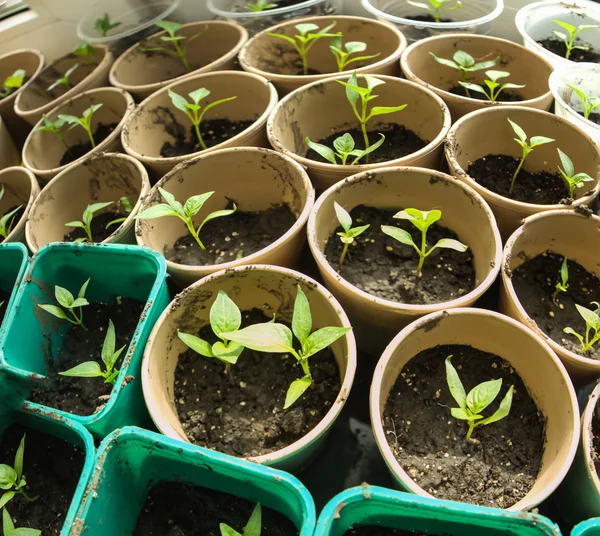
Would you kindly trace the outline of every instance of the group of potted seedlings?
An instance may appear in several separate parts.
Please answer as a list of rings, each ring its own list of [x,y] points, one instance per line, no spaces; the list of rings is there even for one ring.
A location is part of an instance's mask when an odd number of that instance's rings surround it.
[[[554,492],[567,525],[600,515],[596,405],[600,372],[599,216],[594,213],[600,186],[600,8],[585,1],[573,5],[547,1],[526,6],[516,18],[526,46],[484,35],[443,31],[471,26],[468,1],[442,0],[410,1],[386,14],[365,0],[382,21],[331,14],[336,6],[308,0],[300,2],[257,1],[211,8],[227,19],[182,24],[158,17],[154,33],[125,48],[118,39],[102,44],[84,44],[46,67],[39,51],[21,50],[1,56],[0,247],[0,502],[3,536],[64,535],[258,535],[560,534],[556,524],[529,512]],[[376,443],[393,477],[410,495],[366,485],[333,498],[316,522],[313,499],[299,480],[282,470],[301,474],[319,452],[351,392],[358,359],[378,358],[370,390],[370,415]],[[122,21],[106,12],[92,26],[102,39],[119,34]],[[438,34],[410,43],[394,23],[397,18]],[[290,7],[317,9],[318,15],[267,25]],[[575,388],[584,388],[581,401],[586,408],[581,422]],[[590,522],[573,533],[596,534]],[[497,311],[470,307],[488,301]]]

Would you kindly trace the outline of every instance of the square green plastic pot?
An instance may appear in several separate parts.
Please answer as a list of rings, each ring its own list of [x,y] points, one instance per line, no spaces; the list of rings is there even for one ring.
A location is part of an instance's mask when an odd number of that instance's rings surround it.
[[[10,298],[7,303],[3,304],[6,312],[4,319],[0,326],[0,341],[3,337],[4,328],[8,314],[14,304],[17,292],[16,291],[22,279],[26,269],[29,256],[27,249],[22,243],[13,243],[0,244],[0,289],[9,294]]]
[[[600,536],[600,518],[593,518],[578,524],[574,527],[572,533],[571,531],[571,536]]]
[[[231,494],[261,504],[282,514],[291,520],[298,528],[299,536],[312,536],[315,523],[315,509],[313,500],[307,489],[294,477],[286,473],[180,441],[135,427],[128,427],[115,431],[105,438],[99,448],[93,474],[88,484],[84,500],[72,529],[71,536],[131,536],[150,488],[159,481],[179,481]]]
[[[557,536],[561,534],[558,526],[542,516],[521,512],[513,512],[450,501],[427,498],[374,486],[365,485],[341,492],[325,506],[319,517],[314,536],[341,536],[352,527],[356,525],[378,525],[394,529],[422,531],[432,536],[503,536],[507,534],[522,536]]]
[[[61,346],[64,335],[71,326],[67,321],[56,318],[38,307],[41,303],[55,303],[54,285],[65,287],[75,294],[87,279],[91,278],[86,297],[90,302],[107,301],[119,296],[137,299],[146,305],[122,362],[119,375],[105,406],[93,415],[81,416],[52,409],[59,415],[66,416],[85,426],[98,438],[102,438],[115,429],[129,424],[147,426],[150,422],[143,398],[140,374],[140,365],[146,340],[158,317],[170,301],[166,284],[166,263],[163,256],[149,249],[137,246],[119,245],[56,243],[42,248],[32,259],[17,292],[17,298],[5,321],[4,337],[0,343],[0,366],[16,377],[27,381],[30,388],[44,380],[48,369],[48,362]],[[42,406],[27,403],[33,410]]]

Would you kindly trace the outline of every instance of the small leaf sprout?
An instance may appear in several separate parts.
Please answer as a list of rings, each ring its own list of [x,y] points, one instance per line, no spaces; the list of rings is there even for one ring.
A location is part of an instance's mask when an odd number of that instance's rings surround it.
[[[379,56],[380,54],[351,57],[352,55],[365,51],[367,47],[366,43],[358,41],[351,41],[342,44],[342,35],[340,34],[333,38],[329,47],[331,51],[335,56],[339,72],[343,72],[350,64],[357,62],[370,60]]]
[[[352,218],[348,212],[340,205],[334,201],[334,209],[339,223],[343,230],[342,232],[338,232],[337,234],[344,245],[339,262],[339,267],[341,268],[347,254],[349,245],[354,242],[355,238],[367,230],[371,226],[368,224],[352,228]]]
[[[447,67],[455,69],[459,71],[463,82],[467,82],[469,78],[470,73],[481,70],[490,69],[495,66],[499,61],[499,57],[493,58],[495,59],[481,62],[477,62],[471,55],[464,51],[459,50],[454,53],[452,60],[441,58],[430,52],[436,62]]]
[[[562,292],[566,293],[569,287],[568,283],[569,273],[568,269],[567,258],[565,257],[562,262],[561,267],[559,272],[560,280],[556,282],[554,293],[553,291],[552,298],[554,304],[558,306],[557,299],[558,295]]]
[[[89,305],[88,300],[84,297],[90,280],[89,278],[80,288],[77,298],[75,298],[71,292],[64,288],[57,285],[55,287],[55,297],[58,304],[67,310],[68,314],[58,306],[50,304],[38,304],[38,307],[58,318],[66,320],[72,324],[80,326],[85,330],[86,328],[82,320],[83,316],[82,307]],[[79,309],[79,314],[77,314],[76,309]]]
[[[54,81],[46,90],[50,92],[59,86],[63,86],[67,89],[71,89],[72,85],[69,79],[72,74],[78,69],[79,65],[78,63],[70,68],[65,72],[63,76]]]
[[[248,521],[241,534],[227,524],[223,523],[219,525],[221,536],[261,536],[262,515],[260,503],[257,503]]]
[[[104,208],[113,204],[113,202],[101,202],[88,205],[84,211],[82,217],[82,221],[72,221],[65,224],[65,226],[83,229],[87,237],[77,238],[74,242],[78,243],[83,242],[93,242],[91,226],[94,214]]]
[[[104,13],[104,15],[102,18],[98,18],[94,23],[94,29],[97,33],[103,37],[106,37],[109,31],[121,25],[121,22],[111,22],[110,17],[108,13]]]
[[[41,131],[45,131],[53,133],[63,144],[70,153],[70,148],[69,148],[64,136],[62,133],[62,128],[65,124],[65,120],[59,117],[54,121],[50,120],[44,113],[42,125],[34,130],[34,132]]]
[[[575,189],[583,186],[585,182],[593,181],[592,177],[585,173],[575,173],[575,169],[571,160],[564,152],[559,149],[557,149],[563,168],[559,166],[558,169],[568,186],[569,192],[569,197],[573,198]]]
[[[595,109],[600,107],[600,98],[591,96],[589,96],[582,90],[573,85],[566,83],[567,86],[578,96],[582,103],[583,109],[583,114],[585,119],[589,119],[590,115]]]
[[[3,507],[2,520],[2,528],[3,536],[41,536],[41,531],[36,529],[28,528],[16,528],[10,515],[7,509]]]
[[[440,23],[442,18],[447,12],[460,9],[462,6],[461,0],[457,0],[453,5],[446,7],[455,0],[428,0],[428,4],[424,3],[407,0],[407,3],[415,7],[427,10],[436,23]]]
[[[160,41],[172,44],[173,50],[164,46],[153,46],[149,48],[143,48],[142,50],[148,52],[156,52],[170,56],[180,61],[187,72],[191,72],[191,67],[187,58],[187,48],[190,43],[209,29],[207,26],[200,32],[189,37],[177,34],[183,25],[172,21],[162,20],[155,22],[155,25],[164,30],[167,34],[160,37]]]
[[[0,217],[0,237],[6,239],[13,229],[17,212],[22,208],[22,204],[7,213]],[[0,200],[3,198],[5,190],[3,183],[0,187]]]
[[[119,199],[118,204],[123,210],[128,215],[133,211],[133,205],[128,197],[124,196]],[[106,224],[105,229],[109,229],[110,227],[115,225],[119,225],[124,222],[125,222],[128,216],[124,217],[120,217],[113,220]]]
[[[345,133],[334,140],[333,144],[334,150],[325,145],[315,142],[310,141],[308,137],[305,140],[308,146],[332,164],[337,165],[336,157],[340,159],[342,165],[355,165],[364,157],[378,149],[385,142],[385,137],[382,133],[379,140],[364,150],[356,149],[353,137],[349,133]],[[348,162],[350,156],[355,158]]]
[[[93,114],[104,104],[98,103],[90,106],[90,107],[83,111],[82,117],[65,114],[59,114],[57,119],[61,119],[66,123],[71,125],[69,129],[70,130],[78,126],[82,127],[86,132],[90,141],[92,149],[96,147],[96,145],[91,128]]]
[[[590,29],[600,28],[600,25],[583,25],[575,26],[565,22],[557,20],[553,20],[554,23],[565,29],[567,33],[562,32],[557,30],[553,30],[553,33],[563,41],[566,47],[565,59],[569,59],[573,50],[589,50],[589,46],[575,45],[575,42],[580,32]]]
[[[73,54],[81,58],[86,64],[90,64],[94,62],[94,58],[96,53],[96,49],[87,42],[82,42],[77,45],[77,47],[73,50]]]
[[[525,85],[521,85],[510,83],[506,83],[502,84],[497,81],[510,75],[510,73],[505,71],[489,70],[484,73],[487,75],[488,79],[483,81],[489,90],[489,92],[481,85],[463,81],[459,81],[459,84],[467,90],[474,91],[483,94],[489,101],[494,102],[497,100],[501,92],[508,89],[519,89],[525,87]]]
[[[566,327],[563,331],[568,334],[575,336],[579,341],[581,346],[578,352],[582,354],[593,348],[593,347],[600,339],[600,303],[594,301],[590,303],[597,309],[592,310],[577,304],[574,305],[585,322],[586,326],[585,336],[583,336],[570,327]]]
[[[275,8],[277,7],[277,3],[269,3],[269,0],[257,0],[257,2],[248,4],[245,7],[248,11],[259,12]]]
[[[0,489],[4,491],[0,499],[0,508],[2,508],[18,494],[22,495],[28,502],[32,502],[38,499],[38,497],[31,497],[25,492],[26,481],[23,475],[23,471],[25,444],[25,435],[23,435],[15,455],[13,466],[6,464],[0,464]]]
[[[4,80],[3,85],[4,91],[0,92],[0,99],[7,97],[9,95],[18,89],[21,88],[24,82],[26,74],[25,70],[21,69],[17,69],[13,74],[9,76]]]

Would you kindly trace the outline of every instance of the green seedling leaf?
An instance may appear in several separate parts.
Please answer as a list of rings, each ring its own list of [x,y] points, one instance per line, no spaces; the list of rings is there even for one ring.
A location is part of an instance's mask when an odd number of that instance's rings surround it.
[[[212,346],[206,341],[196,336],[178,331],[177,334],[179,338],[182,342],[197,353],[205,357],[215,357],[215,356],[212,350]]]
[[[480,425],[488,425],[498,421],[504,418],[509,414],[512,404],[513,394],[514,390],[514,386],[510,386],[510,388],[501,402],[499,407],[497,411],[491,416],[483,420],[478,423]]]
[[[103,374],[100,365],[96,362],[91,361],[82,363],[68,370],[69,371],[59,372],[60,375],[78,377],[85,377],[89,378],[94,377],[99,377]]]
[[[324,349],[347,333],[352,328],[346,327],[323,327],[311,334],[306,341],[306,348],[304,352],[304,358],[309,357]]]
[[[289,353],[293,352],[292,339],[292,331],[284,324],[268,322],[249,326],[238,331],[225,333],[221,334],[224,338],[234,341],[251,350],[262,352],[275,353]]]
[[[498,379],[484,382],[478,385],[469,392],[467,396],[467,407],[475,414],[479,414],[491,404],[497,396],[502,386],[502,379]]]
[[[466,402],[467,396],[463,385],[456,370],[451,363],[452,354],[445,359],[446,374],[448,386],[452,396],[463,412],[465,411],[467,407]],[[467,416],[462,418],[468,418]]]
[[[310,335],[312,328],[312,320],[309,303],[306,296],[299,285],[298,285],[292,320],[292,330],[297,339],[300,341],[303,347]]]
[[[287,393],[283,409],[287,409],[297,401],[304,393],[308,389],[312,383],[312,378],[305,377],[293,381],[290,386]]]
[[[237,331],[241,325],[242,319],[241,312],[235,303],[227,295],[223,290],[219,290],[216,300],[210,310],[210,324],[215,334],[220,337],[227,332]]]

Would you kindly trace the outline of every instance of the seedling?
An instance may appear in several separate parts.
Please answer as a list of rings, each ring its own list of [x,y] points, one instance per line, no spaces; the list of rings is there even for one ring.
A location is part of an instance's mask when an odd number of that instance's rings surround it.
[[[83,242],[93,242],[91,226],[94,214],[104,208],[113,204],[113,202],[102,202],[88,205],[84,211],[82,217],[82,221],[72,221],[65,224],[65,226],[83,229],[86,234],[86,237],[77,238],[74,242],[78,243]]]
[[[600,107],[600,98],[586,95],[584,91],[568,83],[565,84],[578,96],[582,103],[583,107],[583,112],[585,120],[589,118],[593,110]]]
[[[453,6],[448,5],[454,0],[428,0],[428,4],[424,3],[407,0],[407,3],[415,7],[427,10],[434,20],[434,22],[440,22],[442,18],[447,12],[457,10],[461,8],[462,4],[460,0],[456,1]]]
[[[501,92],[508,89],[519,89],[525,87],[525,85],[521,85],[510,83],[506,83],[502,84],[497,81],[510,75],[510,73],[505,71],[489,70],[485,72],[486,76],[489,78],[483,81],[489,90],[489,93],[482,85],[461,81],[457,82],[466,89],[480,93],[486,96],[487,100],[494,102],[497,100]]]
[[[406,230],[393,226],[382,225],[381,230],[387,235],[403,244],[411,246],[415,249],[419,256],[419,262],[417,268],[417,276],[422,277],[422,269],[425,259],[435,250],[439,248],[451,249],[462,252],[467,251],[468,246],[457,240],[444,238],[440,240],[428,250],[426,236],[428,228],[442,217],[442,212],[436,209],[429,211],[423,211],[413,208],[407,208],[394,215],[395,219],[409,220],[421,233],[421,245],[417,246],[413,240],[411,235]]]
[[[124,196],[119,199],[118,203],[126,214],[130,214],[133,209],[133,205],[128,198]],[[120,217],[106,224],[105,229],[110,229],[108,228],[114,225],[119,225],[124,222],[125,222],[128,216],[124,217]]]
[[[74,49],[73,54],[81,58],[87,64],[93,63],[96,52],[96,49],[87,42],[82,42],[77,45],[78,46]]]
[[[5,98],[13,92],[22,87],[26,74],[25,70],[21,69],[18,69],[11,75],[6,78],[3,83],[4,91],[0,92],[0,99]]]
[[[62,85],[67,89],[71,89],[72,85],[69,79],[73,72],[75,72],[79,66],[79,64],[76,64],[66,71],[64,75],[53,82],[47,89],[49,92],[53,90],[57,87]]]
[[[301,58],[303,75],[308,75],[308,54],[310,50],[319,39],[326,38],[332,38],[340,36],[340,33],[328,33],[336,24],[335,22],[320,30],[318,25],[310,23],[297,24],[295,27],[298,33],[292,37],[278,33],[268,32],[268,35],[289,42],[296,50]]]
[[[64,145],[69,152],[70,150],[63,134],[62,133],[62,128],[65,124],[65,120],[59,117],[54,121],[50,120],[44,113],[42,126],[35,129],[34,132],[39,131],[45,131],[53,133]]]
[[[66,114],[59,114],[58,118],[63,120],[66,123],[71,125],[69,129],[70,130],[80,125],[86,132],[90,141],[92,148],[96,148],[96,145],[91,128],[93,114],[104,104],[100,103],[92,105],[84,111],[82,117],[78,117]]]
[[[58,304],[68,311],[66,312],[58,306],[50,304],[38,304],[38,307],[58,318],[66,320],[72,324],[81,326],[85,330],[86,328],[82,321],[83,313],[81,308],[90,304],[85,297],[85,293],[90,280],[89,278],[80,288],[77,298],[74,298],[71,292],[64,288],[57,285],[55,287],[55,297]],[[80,310],[78,315],[76,309]]]
[[[585,337],[576,332],[575,330],[570,327],[566,327],[563,331],[568,334],[575,336],[581,344],[581,348],[577,351],[582,354],[585,353],[593,347],[600,339],[600,303],[594,301],[590,303],[597,308],[592,310],[582,306],[575,304],[576,309],[582,317],[586,324]],[[593,336],[590,335],[593,330]]]
[[[212,344],[196,336],[178,331],[178,337],[191,349],[202,356],[217,359],[225,365],[225,373],[233,385],[234,381],[231,367],[236,364],[239,357],[243,350],[243,346],[227,338],[224,333],[237,331],[241,325],[242,317],[239,309],[223,290],[219,290],[217,297],[210,310],[209,317],[212,331],[220,340]]]
[[[182,96],[169,89],[168,93],[174,106],[186,114],[194,126],[198,141],[202,150],[206,150],[207,148],[200,131],[200,126],[206,112],[212,108],[223,103],[234,100],[237,96],[230,97],[211,102],[202,107],[199,103],[201,100],[209,96],[211,92],[204,87],[187,94],[192,100],[191,104]]]
[[[568,282],[569,273],[568,272],[567,258],[565,257],[563,260],[559,273],[560,279],[555,286],[555,290],[552,295],[552,298],[555,305],[558,305],[557,301],[557,297],[560,292],[564,292],[566,293],[569,287]]]
[[[351,327],[326,327],[319,329],[311,334],[312,326],[312,319],[309,302],[299,285],[298,287],[292,320],[292,331],[285,324],[270,322],[252,325],[238,331],[223,333],[222,336],[254,351],[274,353],[288,353],[294,356],[300,365],[304,374],[302,378],[293,381],[287,392],[283,410],[287,409],[312,385],[313,381],[309,366],[309,358],[330,345],[349,331]],[[300,349],[296,350],[293,346],[293,338],[294,334],[300,344]]]
[[[563,152],[559,149],[557,149],[563,168],[559,167],[557,168],[567,183],[569,191],[569,197],[573,198],[575,189],[583,186],[585,182],[593,181],[592,177],[585,173],[575,173],[575,168],[570,158]]]
[[[527,158],[534,148],[544,144],[553,142],[556,140],[542,136],[535,136],[531,137],[530,142],[527,142],[527,135],[521,127],[508,118],[507,118],[513,130],[518,137],[513,139],[522,147],[522,156],[512,178],[509,193],[512,194],[517,176]]]
[[[22,204],[4,215],[0,219],[0,236],[5,240],[12,231],[16,215],[16,213],[22,208]],[[0,185],[0,201],[3,197],[4,193],[4,185]]]
[[[568,32],[566,33],[557,30],[553,30],[553,33],[561,39],[565,44],[566,48],[565,59],[569,59],[573,50],[589,50],[589,46],[575,45],[575,42],[579,33],[585,30],[597,28],[600,28],[600,25],[583,25],[575,26],[565,22],[557,20],[553,20],[554,23],[560,26]]]
[[[502,386],[503,380],[499,379],[483,382],[475,387],[467,394],[456,370],[451,363],[452,354],[445,359],[446,377],[450,393],[458,405],[458,408],[451,408],[451,414],[455,419],[466,420],[469,426],[466,438],[470,442],[472,433],[477,426],[492,424],[508,416],[512,403],[514,387],[511,385],[496,411],[490,416],[486,418],[480,414],[497,398]]]
[[[255,3],[246,4],[245,8],[250,11],[259,12],[275,8],[277,7],[277,3],[269,3],[268,0],[259,0]]]
[[[35,501],[39,497],[30,497],[25,491],[26,481],[23,475],[23,466],[25,443],[25,435],[23,435],[15,455],[13,466],[5,464],[0,464],[0,489],[4,491],[3,495],[0,498],[0,508],[3,508],[15,495],[19,494],[23,496],[27,501],[31,502]]]
[[[367,47],[366,43],[358,41],[352,41],[342,44],[342,35],[340,34],[333,38],[330,45],[330,50],[335,56],[339,72],[343,72],[350,64],[362,61],[366,61],[378,57],[380,53],[373,55],[358,56],[353,58],[350,56],[365,51]]]
[[[458,70],[464,82],[468,81],[470,73],[494,67],[498,62],[500,58],[498,57],[491,60],[480,62],[476,62],[474,58],[469,54],[461,50],[459,50],[454,53],[452,60],[441,58],[430,52],[437,63]]]
[[[177,32],[181,29],[183,25],[172,21],[161,20],[154,24],[168,33],[160,37],[160,41],[172,44],[173,50],[163,46],[156,46],[149,48],[144,48],[143,51],[153,52],[157,52],[168,55],[180,61],[183,65],[187,72],[191,72],[191,67],[187,58],[187,49],[189,44],[207,30],[206,26],[203,31],[189,37],[178,35]]]
[[[94,24],[94,30],[103,37],[106,37],[109,31],[121,25],[121,22],[117,22],[111,23],[110,17],[108,13],[105,13],[103,17],[96,20]]]
[[[215,211],[207,215],[196,229],[192,218],[199,213],[204,203],[215,193],[213,191],[190,197],[183,206],[176,200],[172,194],[159,187],[158,190],[166,203],[155,205],[145,210],[135,218],[138,219],[151,219],[170,216],[176,217],[182,220],[186,225],[190,233],[194,238],[202,250],[206,249],[199,237],[200,232],[203,226],[209,221],[217,218],[231,215],[237,210],[237,206],[233,203],[233,209],[225,209]]]
[[[385,83],[384,81],[370,75],[362,75],[366,83],[366,88],[358,86],[358,77],[355,71],[347,82],[338,80],[337,82],[346,87],[346,96],[360,124],[366,150],[370,145],[366,124],[372,117],[394,113],[403,110],[407,105],[396,106],[392,107],[382,106],[373,106],[369,112],[367,108],[368,103],[378,96],[371,94],[374,88]],[[368,153],[365,157],[366,164],[369,162]],[[360,99],[360,113],[357,105]]]
[[[261,512],[261,507],[260,503],[257,503],[248,522],[244,528],[242,533],[237,532],[237,531],[223,522],[219,525],[221,536],[260,536],[261,534],[262,517]]]
[[[339,267],[341,268],[347,254],[349,245],[354,242],[354,239],[365,231],[371,226],[369,224],[352,228],[352,218],[348,212],[340,205],[334,201],[334,208],[338,221],[343,229],[343,231],[337,233],[342,243],[344,244],[339,263]]]
[[[373,152],[381,146],[385,140],[385,137],[382,133],[379,140],[364,150],[356,149],[354,139],[349,133],[346,133],[335,139],[333,143],[333,150],[325,145],[311,141],[308,137],[305,140],[308,146],[332,164],[337,165],[336,157],[340,159],[342,165],[355,165],[364,157]],[[352,161],[348,163],[348,159],[351,155],[355,157]]]
[[[28,528],[15,528],[14,524],[11,517],[6,508],[3,508],[3,521],[2,525],[3,529],[3,536],[41,536],[41,531],[36,529]]]

